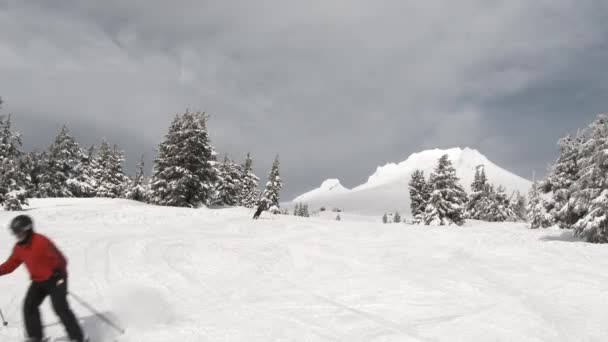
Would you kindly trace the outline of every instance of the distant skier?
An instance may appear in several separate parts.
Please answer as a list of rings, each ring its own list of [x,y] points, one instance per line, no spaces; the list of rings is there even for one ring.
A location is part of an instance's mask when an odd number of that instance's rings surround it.
[[[255,213],[254,214],[253,219],[259,219],[259,218],[261,214],[265,209],[265,205],[259,205]]]
[[[21,215],[14,218],[10,224],[10,229],[17,240],[12,253],[8,260],[0,266],[0,276],[11,273],[24,262],[30,274],[32,282],[27,293],[24,303],[24,318],[26,331],[30,342],[38,342],[43,341],[43,332],[40,315],[39,307],[46,297],[50,296],[53,308],[64,326],[71,341],[78,342],[85,342],[82,330],[67,301],[67,282],[68,278],[66,258],[47,237],[34,232],[32,219],[26,215]]]
[[[257,208],[255,213],[254,214],[253,218],[254,220],[259,219],[259,218],[263,211],[268,210],[268,202],[266,198],[260,198],[257,203]]]

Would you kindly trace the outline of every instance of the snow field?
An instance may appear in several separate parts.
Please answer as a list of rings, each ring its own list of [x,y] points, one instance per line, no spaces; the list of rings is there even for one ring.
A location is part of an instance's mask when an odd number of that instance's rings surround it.
[[[332,221],[336,217],[306,218],[263,215],[263,219],[254,222],[248,209],[194,210],[151,206],[123,200],[91,199],[33,200],[29,213],[37,221],[38,231],[52,237],[69,258],[70,289],[102,311],[109,314],[127,328],[127,333],[120,337],[73,300],[72,305],[94,341],[494,341],[607,341],[608,337],[605,315],[608,304],[608,248],[580,242],[559,229],[529,230],[522,224],[492,224],[472,222],[463,227],[427,227],[364,221],[342,212],[343,222]],[[23,266],[15,274],[0,278],[0,305],[11,325],[0,331],[0,341],[14,341],[21,335],[21,302],[29,282]],[[0,252],[8,257],[13,241],[7,231],[0,243]],[[44,305],[43,320],[47,323],[57,322],[47,301]],[[60,326],[53,326],[46,330],[53,336],[62,335]],[[15,213],[1,212],[0,222],[7,223]]]

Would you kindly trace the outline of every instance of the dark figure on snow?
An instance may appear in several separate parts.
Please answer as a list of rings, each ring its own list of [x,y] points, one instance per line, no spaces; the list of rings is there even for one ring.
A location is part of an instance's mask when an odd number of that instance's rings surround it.
[[[253,219],[259,219],[260,216],[265,209],[265,205],[259,205],[255,213],[254,214]]]
[[[43,341],[43,332],[40,315],[39,307],[46,297],[50,296],[53,309],[63,324],[71,341],[80,342],[85,341],[82,330],[67,301],[68,285],[67,262],[65,257],[47,237],[34,232],[32,219],[26,215],[21,215],[14,218],[10,224],[10,229],[17,240],[11,256],[4,264],[0,265],[0,275],[10,274],[24,262],[30,274],[32,282],[27,293],[24,303],[24,318],[26,331],[29,339],[26,341],[37,342]]]

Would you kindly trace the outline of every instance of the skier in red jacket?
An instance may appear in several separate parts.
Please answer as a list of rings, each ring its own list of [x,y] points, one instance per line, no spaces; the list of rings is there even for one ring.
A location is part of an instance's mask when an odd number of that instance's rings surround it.
[[[63,255],[47,237],[34,232],[32,219],[26,215],[21,215],[14,218],[10,224],[10,229],[17,240],[11,256],[4,264],[0,265],[0,276],[8,274],[24,263],[30,274],[32,282],[27,293],[24,303],[24,316],[26,331],[31,342],[39,342],[43,340],[43,331],[40,316],[39,307],[46,297],[50,296],[53,308],[63,324],[70,339],[76,342],[83,342],[84,338],[82,330],[67,301],[67,261]]]

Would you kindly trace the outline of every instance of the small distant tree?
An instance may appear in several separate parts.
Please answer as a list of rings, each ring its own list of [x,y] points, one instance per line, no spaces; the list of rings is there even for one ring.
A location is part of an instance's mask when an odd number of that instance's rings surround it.
[[[393,220],[394,223],[401,223],[402,219],[399,213],[397,211],[394,215]]]
[[[388,218],[388,214],[386,213],[385,213],[382,218],[382,222],[385,224],[387,224],[389,220]]]
[[[341,215],[338,213],[336,217],[336,221],[341,221]]]

